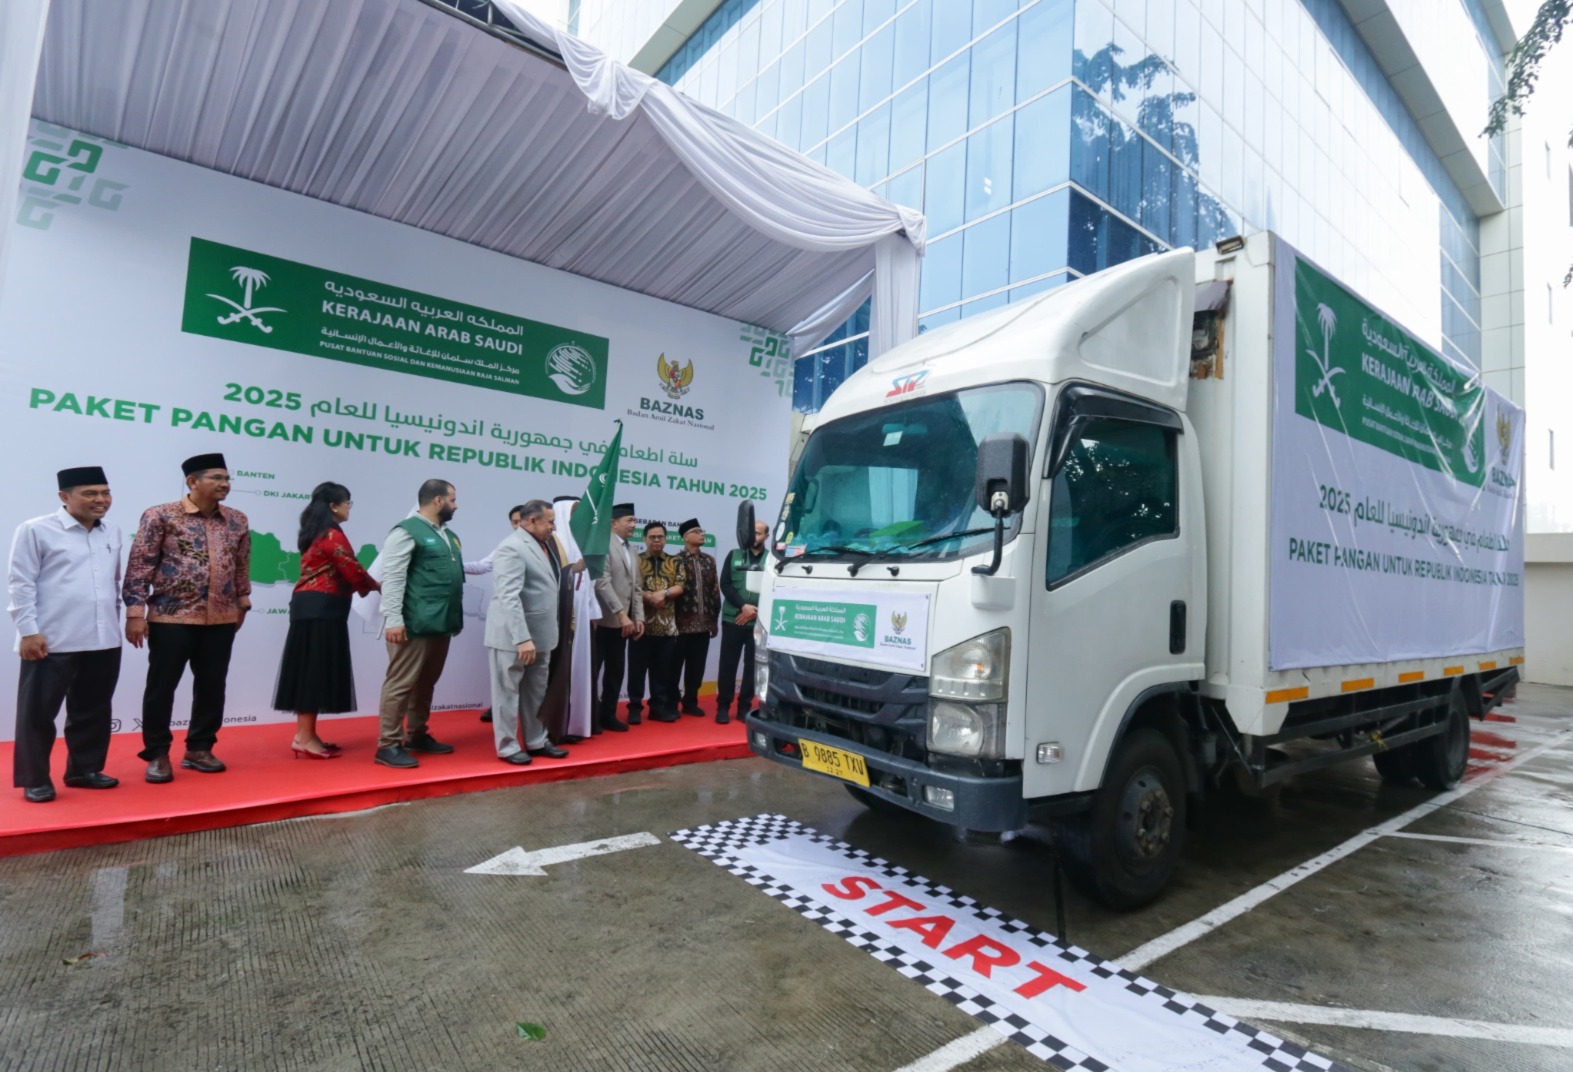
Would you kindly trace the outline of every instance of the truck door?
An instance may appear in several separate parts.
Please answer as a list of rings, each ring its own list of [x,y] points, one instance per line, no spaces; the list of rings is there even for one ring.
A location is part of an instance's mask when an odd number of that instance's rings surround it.
[[[1030,798],[1095,788],[1125,712],[1145,689],[1202,675],[1202,620],[1194,603],[1194,556],[1200,553],[1182,525],[1182,443],[1185,427],[1180,415],[1164,407],[1099,387],[1073,384],[1062,391],[1056,406],[1045,492],[1036,498],[1040,534],[1032,591],[1023,792]],[[1059,744],[1060,760],[1039,762],[1039,744]],[[1200,525],[1200,510],[1185,509],[1183,521]]]

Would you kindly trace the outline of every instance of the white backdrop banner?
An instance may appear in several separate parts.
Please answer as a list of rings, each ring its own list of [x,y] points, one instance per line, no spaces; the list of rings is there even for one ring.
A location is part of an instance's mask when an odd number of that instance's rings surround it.
[[[345,531],[368,564],[429,476],[453,482],[460,506],[453,523],[469,560],[483,557],[508,533],[508,508],[528,499],[580,494],[620,418],[625,424],[619,501],[634,500],[639,518],[674,523],[694,515],[718,538],[717,556],[730,548],[737,500],[776,501],[783,495],[791,386],[778,335],[365,215],[35,121],[30,134],[7,287],[0,308],[0,405],[15,481],[0,530],[56,508],[54,470],[87,463],[105,466],[116,500],[109,517],[131,537],[142,509],[183,495],[180,461],[194,453],[224,451],[235,482],[228,502],[251,521],[254,612],[239,635],[229,679],[228,723],[287,721],[269,706],[300,557],[295,542],[300,511],[317,482],[347,484],[357,505]],[[481,637],[490,585],[472,580],[465,598],[465,631],[455,643],[436,698],[444,710],[488,706]],[[387,657],[375,627],[351,618],[360,713],[373,713]],[[115,707],[119,730],[137,728],[146,656],[128,647]],[[0,702],[0,740],[13,738],[13,707]],[[0,680],[4,696],[14,696],[16,660],[9,659]],[[185,687],[174,711],[179,727],[190,711]]]
[[[1275,283],[1274,427],[1269,666],[1274,670],[1370,663],[1494,652],[1523,645],[1524,411],[1481,384],[1478,375],[1437,354],[1280,242]]]

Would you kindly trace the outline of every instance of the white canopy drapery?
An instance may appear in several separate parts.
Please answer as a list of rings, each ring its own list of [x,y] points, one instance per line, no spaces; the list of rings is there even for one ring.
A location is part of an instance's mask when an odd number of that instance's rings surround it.
[[[642,293],[792,335],[797,353],[820,340],[873,292],[874,353],[915,333],[918,261],[925,237],[922,215],[893,204],[532,17],[514,0],[494,0],[528,38],[561,55],[562,66],[420,0],[8,0],[0,24],[0,85],[33,83],[24,70],[37,54],[36,92],[0,96],[0,166],[17,175],[29,116],[373,214]],[[0,227],[12,227],[14,188],[0,196]]]

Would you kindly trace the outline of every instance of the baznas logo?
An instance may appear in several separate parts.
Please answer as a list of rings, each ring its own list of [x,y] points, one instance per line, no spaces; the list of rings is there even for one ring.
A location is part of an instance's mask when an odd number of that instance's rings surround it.
[[[890,620],[893,631],[899,636],[903,633],[908,619],[906,613],[892,612]]]
[[[872,623],[869,614],[860,612],[854,618],[852,625],[852,632],[857,641],[864,642],[868,640]]]
[[[230,275],[243,289],[242,301],[238,303],[225,296],[211,293],[207,295],[231,307],[233,312],[217,317],[219,325],[228,325],[244,319],[264,333],[271,333],[273,328],[260,319],[260,314],[287,311],[278,307],[252,307],[251,303],[254,289],[259,290],[267,285],[270,276],[258,269],[237,266],[230,269]]]
[[[677,362],[668,362],[663,352],[658,359],[657,369],[663,391],[673,400],[679,399],[689,391],[694,375],[693,363],[691,358],[685,368]]]
[[[925,369],[918,372],[892,379],[892,388],[885,397],[890,398],[900,397],[918,392],[926,380],[929,370]]]
[[[1504,466],[1509,463],[1509,455],[1512,439],[1513,426],[1511,417],[1500,411],[1497,415],[1497,436],[1501,462]]]
[[[588,352],[573,343],[565,343],[557,346],[547,353],[545,363],[548,376],[556,386],[566,394],[573,396],[585,394],[593,387],[596,380],[595,362]]]
[[[1326,303],[1319,303],[1317,309],[1319,323],[1322,331],[1324,343],[1323,353],[1319,356],[1313,349],[1307,348],[1306,352],[1316,363],[1322,374],[1320,379],[1312,389],[1312,397],[1319,397],[1325,389],[1330,396],[1336,409],[1341,409],[1341,403],[1332,381],[1332,377],[1345,371],[1342,367],[1332,366],[1330,356],[1330,341],[1336,326],[1336,314]]]

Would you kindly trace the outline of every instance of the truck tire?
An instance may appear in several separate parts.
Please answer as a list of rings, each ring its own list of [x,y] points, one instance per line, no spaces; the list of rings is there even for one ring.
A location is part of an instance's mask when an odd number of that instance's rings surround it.
[[[1090,809],[1059,824],[1057,842],[1068,878],[1085,895],[1117,910],[1133,910],[1155,899],[1167,883],[1183,850],[1187,801],[1182,762],[1170,738],[1156,729],[1137,729],[1128,734],[1120,745]]]
[[[1375,753],[1371,757],[1383,783],[1390,785],[1409,785],[1414,779],[1412,744]]]
[[[1450,696],[1446,716],[1446,728],[1444,732],[1411,745],[1413,756],[1411,761],[1414,774],[1426,788],[1439,791],[1452,789],[1459,784],[1467,765],[1471,731],[1467,709],[1461,690],[1455,688]]]
[[[869,810],[882,814],[912,816],[914,813],[856,785],[844,784],[844,788],[852,797]]]

